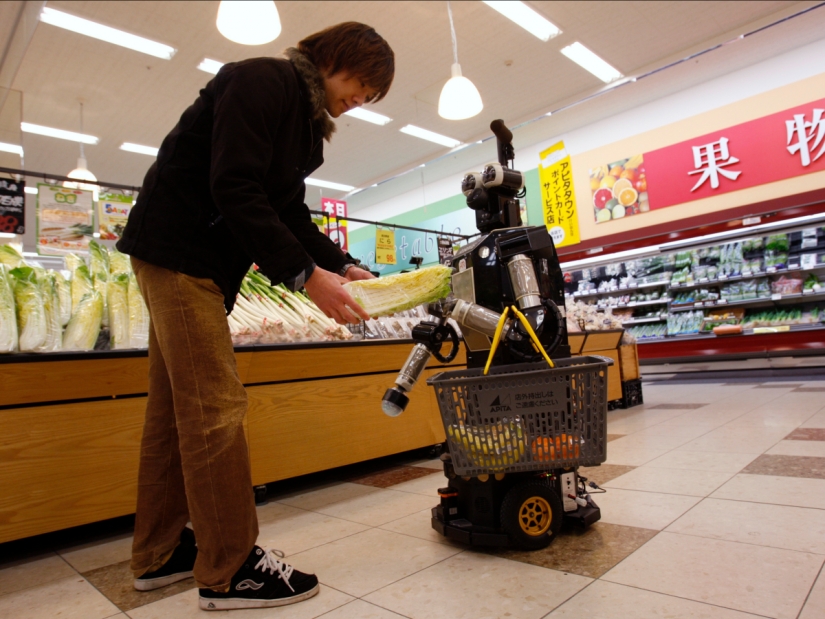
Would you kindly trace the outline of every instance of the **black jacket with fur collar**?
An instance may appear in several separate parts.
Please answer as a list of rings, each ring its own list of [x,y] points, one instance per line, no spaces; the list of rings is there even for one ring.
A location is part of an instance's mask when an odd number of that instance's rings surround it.
[[[244,275],[254,261],[275,284],[297,276],[315,264],[337,273],[350,259],[312,223],[305,201],[305,178],[323,163],[323,138],[329,138],[335,127],[326,111],[322,77],[308,59],[293,48],[286,51],[287,59],[259,58],[224,65],[185,112],[160,147],[157,159],[148,172],[117,249],[150,263],[193,276],[212,279],[223,291],[227,310],[231,310]]]

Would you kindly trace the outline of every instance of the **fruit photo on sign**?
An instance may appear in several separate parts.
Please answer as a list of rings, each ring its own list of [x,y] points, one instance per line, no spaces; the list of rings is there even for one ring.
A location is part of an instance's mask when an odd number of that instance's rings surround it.
[[[597,223],[602,223],[649,211],[646,174],[643,155],[640,154],[589,170],[594,210],[594,218]]]

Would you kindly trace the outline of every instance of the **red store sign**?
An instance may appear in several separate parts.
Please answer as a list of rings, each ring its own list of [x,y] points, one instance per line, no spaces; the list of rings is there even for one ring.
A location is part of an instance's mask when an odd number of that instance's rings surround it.
[[[825,169],[825,98],[813,102],[644,154],[644,162],[646,169],[650,208],[657,209],[820,171]]]
[[[337,219],[347,217],[347,203],[344,201],[321,197],[322,210],[330,217],[325,221],[324,228],[325,233],[344,251],[348,251],[348,239],[346,219]]]

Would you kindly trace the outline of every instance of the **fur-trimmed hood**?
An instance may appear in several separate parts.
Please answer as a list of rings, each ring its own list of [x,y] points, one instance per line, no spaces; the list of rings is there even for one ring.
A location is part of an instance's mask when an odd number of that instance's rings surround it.
[[[325,106],[326,97],[323,78],[317,67],[308,58],[296,48],[291,47],[284,50],[283,54],[293,65],[307,87],[311,103],[313,119],[318,121],[322,129],[322,133],[325,140],[329,141],[336,128],[334,123],[328,113]]]

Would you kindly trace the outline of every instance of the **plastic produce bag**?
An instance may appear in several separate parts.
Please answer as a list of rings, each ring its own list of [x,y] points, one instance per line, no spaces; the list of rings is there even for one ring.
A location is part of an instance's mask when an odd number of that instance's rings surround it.
[[[112,274],[107,284],[108,305],[110,337],[110,345],[113,350],[130,348],[129,325],[129,305],[128,301],[129,275],[125,273]]]
[[[0,264],[0,353],[9,353],[16,352],[18,348],[18,335],[13,288],[14,283],[8,273],[9,269],[5,264]]]
[[[60,271],[54,271],[55,278],[54,282],[59,302],[60,324],[64,328],[70,320],[72,308],[71,285],[66,279]]]
[[[92,277],[93,285],[95,290],[100,293],[103,300],[104,306],[102,325],[105,328],[109,326],[108,306],[107,299],[108,295],[107,290],[107,284],[110,266],[109,254],[106,247],[93,240],[89,240],[89,245],[90,261],[89,270]]]
[[[129,274],[128,293],[129,323],[128,331],[129,335],[129,348],[148,348],[149,330],[149,314],[141,293],[136,279],[133,272]]]
[[[96,290],[92,290],[81,298],[66,328],[63,344],[64,350],[81,351],[93,350],[99,334],[103,312],[103,299]]]
[[[71,288],[72,314],[74,314],[82,298],[90,293],[94,288],[92,277],[87,266],[81,262],[72,271]]]
[[[127,273],[131,272],[131,264],[129,256],[120,252],[113,248],[109,250],[109,270],[110,274],[123,273]]]
[[[401,274],[396,274],[376,279],[347,282],[344,287],[355,300],[373,317],[390,315],[422,304],[436,301],[449,295],[451,291],[450,284],[452,269],[441,264]]]
[[[23,266],[12,269],[10,273],[14,280],[14,294],[19,335],[19,349],[23,352],[34,352],[46,342],[47,336],[46,314],[44,309],[41,291],[38,283],[35,268]]]
[[[7,266],[11,269],[21,266],[26,266],[23,257],[12,247],[8,245],[0,245],[0,264],[3,264]]]
[[[56,289],[54,272],[36,269],[38,285],[40,289],[45,317],[46,333],[46,338],[42,345],[36,348],[36,352],[53,352],[62,350],[62,326],[60,322],[60,300]]]

